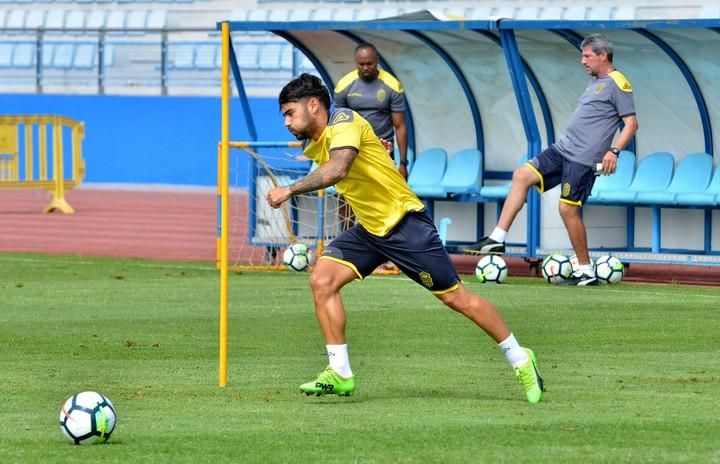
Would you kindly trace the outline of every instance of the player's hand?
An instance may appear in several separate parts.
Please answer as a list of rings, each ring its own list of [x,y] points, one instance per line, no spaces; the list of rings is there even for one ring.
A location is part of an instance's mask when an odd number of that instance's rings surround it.
[[[403,164],[400,164],[398,168],[399,172],[406,181],[408,177],[408,173],[407,166]]]
[[[602,160],[603,170],[603,175],[609,175],[615,172],[617,165],[617,158],[618,158],[615,154],[610,151],[608,151],[604,156]]]
[[[381,138],[379,140],[387,152],[387,153],[392,155],[393,147],[393,142],[387,139]]]
[[[267,195],[267,200],[269,205],[273,208],[277,209],[286,201],[292,196],[289,186],[282,186],[280,187],[276,187],[270,190]]]

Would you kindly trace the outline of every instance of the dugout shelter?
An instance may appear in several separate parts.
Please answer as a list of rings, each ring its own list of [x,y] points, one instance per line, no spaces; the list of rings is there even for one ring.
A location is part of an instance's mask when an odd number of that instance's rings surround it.
[[[474,241],[493,228],[514,168],[562,136],[570,116],[589,79],[580,63],[579,45],[585,35],[602,31],[615,42],[614,63],[632,82],[640,130],[628,150],[629,184],[618,188],[629,194],[604,201],[597,191],[584,211],[591,254],[625,254],[624,260],[720,264],[720,153],[720,66],[720,19],[619,21],[521,20],[497,18],[470,21],[425,11],[388,19],[362,22],[227,22],[216,25],[229,31],[228,66],[244,109],[242,120],[234,114],[232,124],[244,123],[254,138],[256,124],[247,101],[232,44],[233,31],[265,30],[281,36],[304,53],[331,90],[341,76],[354,68],[354,47],[361,42],[375,43],[381,56],[381,66],[399,79],[406,90],[408,129],[412,164],[418,164],[427,150],[440,147],[448,154],[446,176],[450,173],[454,155],[475,148],[481,156],[472,184],[461,189],[449,179],[448,188],[422,196],[438,223],[445,217],[453,222],[447,233],[448,246]],[[528,257],[540,257],[552,251],[571,248],[557,209],[558,191],[541,196],[533,191],[508,236],[509,252]],[[656,172],[641,167],[644,160],[662,152],[672,155],[662,177],[668,181],[653,183]],[[641,176],[650,176],[644,190],[664,195],[638,196]],[[682,161],[694,154],[705,154],[700,163]],[[283,124],[279,114],[277,120],[262,124]]]

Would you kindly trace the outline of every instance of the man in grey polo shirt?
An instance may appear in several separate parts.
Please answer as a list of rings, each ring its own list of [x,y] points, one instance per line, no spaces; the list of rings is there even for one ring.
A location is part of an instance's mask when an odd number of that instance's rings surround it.
[[[348,108],[356,111],[368,121],[377,135],[383,142],[392,157],[394,150],[394,138],[396,139],[400,158],[399,163],[399,171],[407,180],[407,133],[405,117],[405,102],[404,89],[396,78],[384,70],[378,68],[379,55],[374,45],[367,43],[362,43],[355,48],[355,61],[357,69],[350,72],[339,80],[334,91],[334,108]]]
[[[504,254],[506,234],[525,201],[530,187],[535,186],[541,193],[558,185],[562,185],[559,210],[578,260],[580,267],[569,283],[581,286],[598,284],[589,256],[586,231],[580,212],[593,187],[598,164],[602,164],[602,174],[610,174],[615,171],[619,154],[631,141],[638,128],[631,85],[624,75],[615,69],[612,62],[613,46],[609,38],[602,34],[591,34],[581,44],[581,61],[587,73],[593,77],[580,97],[576,108],[570,119],[565,137],[514,171],[510,190],[497,225],[491,234],[475,244],[462,248],[466,254]],[[625,124],[613,143],[613,138],[621,124]]]

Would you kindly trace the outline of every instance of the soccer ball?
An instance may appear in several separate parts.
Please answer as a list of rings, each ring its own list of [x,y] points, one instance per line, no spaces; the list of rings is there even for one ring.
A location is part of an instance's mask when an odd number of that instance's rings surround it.
[[[300,272],[305,270],[308,268],[311,258],[311,252],[305,244],[301,243],[297,243],[288,247],[283,254],[283,262],[291,271]]]
[[[508,271],[506,263],[501,257],[493,255],[487,255],[479,260],[476,266],[475,273],[478,281],[482,283],[503,283],[507,276]]]
[[[620,282],[622,280],[624,273],[624,265],[617,257],[606,255],[601,257],[596,261],[595,268],[596,276],[602,284],[612,284]]]
[[[91,391],[86,391],[71,396],[62,406],[59,417],[61,430],[68,439],[75,444],[94,444],[107,442],[114,429],[116,422],[116,414],[114,406],[109,399],[99,393]]]
[[[544,279],[549,283],[558,284],[570,278],[573,273],[572,265],[568,257],[558,253],[554,253],[545,257],[545,258],[542,262],[541,268]]]

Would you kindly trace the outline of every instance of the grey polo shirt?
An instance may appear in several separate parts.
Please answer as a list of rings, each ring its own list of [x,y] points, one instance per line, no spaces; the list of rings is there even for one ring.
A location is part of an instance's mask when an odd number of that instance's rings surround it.
[[[613,138],[621,123],[623,117],[635,114],[632,86],[623,74],[616,70],[606,76],[592,79],[579,99],[578,104],[570,119],[565,136],[555,144],[561,155],[565,158],[583,165],[594,167],[611,147]]]
[[[404,90],[398,80],[386,71],[379,69],[378,78],[370,82],[365,81],[358,76],[357,70],[352,71],[339,80],[335,88],[334,108],[348,108],[356,111],[370,123],[377,136],[385,139],[392,140],[394,133],[392,118],[392,112],[404,112],[405,108]]]

